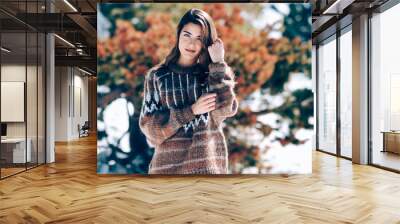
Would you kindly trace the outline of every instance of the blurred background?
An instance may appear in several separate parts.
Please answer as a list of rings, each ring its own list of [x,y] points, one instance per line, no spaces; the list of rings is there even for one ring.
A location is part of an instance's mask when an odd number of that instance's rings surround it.
[[[300,4],[291,4],[287,3],[271,4],[264,3],[228,4],[217,3],[209,4],[178,4],[109,3],[98,4],[97,27],[98,36],[97,45],[98,81],[97,85],[98,145],[97,173],[146,174],[154,151],[148,144],[145,137],[140,131],[138,123],[142,103],[144,78],[149,69],[163,60],[175,42],[176,28],[178,21],[189,8],[203,9],[214,19],[219,37],[223,40],[226,53],[225,59],[235,72],[237,84],[235,89],[240,105],[237,115],[226,120],[223,128],[228,145],[229,157],[229,174],[277,174],[311,173],[313,127],[314,123],[313,110],[313,98],[311,74],[311,7],[310,3]]]

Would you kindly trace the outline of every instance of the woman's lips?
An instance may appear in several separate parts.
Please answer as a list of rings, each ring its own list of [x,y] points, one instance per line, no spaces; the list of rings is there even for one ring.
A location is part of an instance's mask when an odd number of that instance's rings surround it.
[[[196,52],[193,50],[185,49],[186,51],[193,54],[194,53]]]

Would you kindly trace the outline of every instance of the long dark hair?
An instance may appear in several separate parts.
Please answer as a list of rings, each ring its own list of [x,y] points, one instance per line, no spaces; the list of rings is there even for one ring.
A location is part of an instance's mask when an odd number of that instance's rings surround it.
[[[216,41],[217,35],[216,29],[212,19],[207,13],[202,10],[193,8],[189,10],[184,14],[179,23],[177,27],[177,37],[175,45],[171,50],[169,54],[161,64],[168,66],[171,63],[176,63],[178,60],[180,55],[179,46],[179,40],[180,34],[184,26],[189,23],[200,25],[202,29],[202,48],[199,57],[199,63],[204,69],[208,69],[208,65],[212,62],[208,52],[208,48],[212,43]]]

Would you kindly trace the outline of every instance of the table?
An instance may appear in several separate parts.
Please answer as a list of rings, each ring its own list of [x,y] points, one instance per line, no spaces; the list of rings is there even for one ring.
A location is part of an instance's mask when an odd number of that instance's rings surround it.
[[[31,148],[32,142],[30,138],[27,138],[27,146],[26,155],[25,152],[25,138],[7,138],[5,139],[1,139],[1,155],[2,159],[5,159],[6,163],[20,163],[31,162]]]

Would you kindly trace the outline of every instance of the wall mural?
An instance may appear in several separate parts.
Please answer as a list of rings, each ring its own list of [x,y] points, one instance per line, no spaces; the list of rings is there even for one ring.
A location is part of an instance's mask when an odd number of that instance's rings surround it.
[[[192,3],[182,4],[104,3],[98,5],[98,83],[97,108],[98,118],[97,173],[102,174],[289,174],[311,172],[311,154],[314,119],[313,114],[313,97],[311,75],[311,4],[257,4],[253,3],[231,4],[214,3],[210,4]]]

